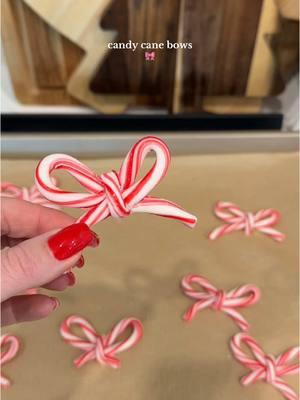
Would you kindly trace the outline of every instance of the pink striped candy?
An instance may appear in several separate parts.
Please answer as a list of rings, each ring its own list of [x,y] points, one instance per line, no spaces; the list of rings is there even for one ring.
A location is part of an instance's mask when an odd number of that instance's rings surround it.
[[[134,318],[129,318],[121,320],[107,335],[99,335],[91,324],[85,319],[79,316],[72,315],[62,322],[60,329],[60,333],[66,342],[72,346],[82,350],[83,354],[74,361],[75,366],[79,368],[86,363],[92,360],[96,360],[98,363],[116,368],[120,368],[120,360],[116,358],[116,355],[133,347],[140,341],[143,335],[143,330],[141,322]],[[84,337],[79,336],[72,333],[72,328],[76,326],[79,327],[83,333]],[[119,339],[128,329],[131,329],[131,335],[125,339]]]
[[[201,276],[190,274],[183,278],[181,284],[183,291],[185,295],[197,301],[185,312],[183,319],[190,322],[195,316],[197,312],[209,307],[215,310],[224,312],[230,316],[243,331],[247,331],[249,328],[249,324],[245,319],[235,308],[244,308],[257,303],[260,298],[260,291],[255,285],[245,285],[234,289],[227,293],[214,287],[208,280]],[[197,284],[197,289],[192,286]]]
[[[244,333],[237,333],[231,340],[230,345],[233,355],[240,363],[251,371],[241,379],[241,383],[246,386],[261,380],[274,386],[282,395],[285,399],[292,400],[299,400],[299,396],[294,391],[282,378],[283,377],[289,375],[294,375],[299,374],[300,370],[299,364],[300,358],[300,347],[294,347],[288,350],[277,357],[273,357],[272,355],[266,355],[256,341],[251,337]],[[248,356],[249,352],[245,353],[242,348],[242,344],[249,349],[252,354]],[[295,359],[295,363],[291,364],[293,359]]]
[[[280,213],[273,209],[269,209],[261,210],[254,214],[249,212],[244,212],[235,204],[228,202],[218,202],[215,208],[215,213],[217,217],[225,222],[222,226],[215,228],[209,235],[209,240],[214,240],[232,232],[244,230],[246,235],[248,236],[255,231],[258,231],[267,235],[278,242],[282,242],[285,238],[284,234],[273,228],[273,226],[279,222],[280,218]]]
[[[19,339],[15,336],[13,335],[5,334],[1,336],[0,343],[1,350],[0,359],[0,363],[1,369],[2,371],[2,366],[6,363],[12,360],[17,354],[19,350],[20,344]],[[7,388],[11,386],[11,381],[7,378],[1,374],[0,375],[0,386],[4,388]],[[7,346],[8,344],[8,346],[7,350],[3,351],[2,350],[3,347]]]

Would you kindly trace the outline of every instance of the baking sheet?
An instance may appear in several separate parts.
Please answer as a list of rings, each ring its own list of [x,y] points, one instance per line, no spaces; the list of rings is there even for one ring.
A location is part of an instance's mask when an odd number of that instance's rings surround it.
[[[262,299],[258,304],[242,311],[251,326],[250,333],[268,353],[276,355],[298,342],[298,167],[298,157],[296,153],[266,154],[211,155],[174,157],[168,175],[153,194],[175,201],[200,218],[197,227],[191,230],[173,221],[148,215],[135,215],[118,222],[110,219],[94,227],[103,240],[100,249],[86,251],[86,266],[77,272],[78,285],[58,295],[62,305],[49,319],[6,328],[2,331],[17,334],[23,342],[22,351],[16,359],[4,366],[3,373],[14,381],[14,385],[3,393],[3,400],[35,399],[52,400],[74,400],[106,398],[112,400],[200,400],[280,400],[282,396],[270,385],[258,383],[244,389],[239,383],[239,378],[248,371],[232,358],[228,345],[230,338],[239,330],[231,319],[221,313],[206,310],[198,314],[192,323],[184,323],[180,318],[192,301],[182,295],[178,284],[186,273],[202,274],[218,287],[227,290],[244,283],[254,283],[262,290]],[[59,325],[66,316],[74,313],[87,317],[100,333],[105,333],[122,318],[132,316],[139,318],[144,324],[144,339],[133,349],[120,355],[122,366],[119,371],[91,362],[79,369],[73,368],[72,361],[81,352],[64,343],[59,334]],[[213,214],[213,206],[217,200],[232,201],[248,212],[271,207],[280,210],[283,218],[277,228],[288,236],[281,245],[259,232],[248,238],[241,233],[229,235],[215,242],[207,241],[207,234],[221,222]],[[17,184],[30,185],[37,160],[2,160],[3,178]],[[87,160],[86,164],[99,172],[118,168],[121,160]],[[60,184],[70,187],[71,179],[64,174]],[[296,387],[297,377],[289,377],[285,380]]]

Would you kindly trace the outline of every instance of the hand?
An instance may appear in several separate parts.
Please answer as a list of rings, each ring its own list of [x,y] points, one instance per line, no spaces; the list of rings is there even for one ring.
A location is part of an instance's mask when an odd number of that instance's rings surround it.
[[[76,266],[83,266],[84,261],[81,253],[86,246],[96,247],[100,243],[96,234],[89,229],[87,225],[80,223],[74,224],[74,219],[62,212],[20,200],[8,198],[2,198],[1,217],[1,235],[2,241],[1,250],[1,324],[7,325],[24,321],[30,321],[46,317],[54,311],[59,305],[59,299],[42,294],[25,294],[28,289],[41,287],[51,290],[61,291],[75,284],[75,275],[70,270]]]

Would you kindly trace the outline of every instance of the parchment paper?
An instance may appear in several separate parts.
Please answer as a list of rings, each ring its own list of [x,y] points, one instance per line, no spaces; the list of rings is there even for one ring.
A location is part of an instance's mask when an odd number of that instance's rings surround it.
[[[169,173],[154,194],[176,202],[200,218],[196,229],[191,230],[174,221],[148,215],[135,215],[118,222],[110,219],[94,227],[103,240],[100,249],[86,251],[86,266],[77,272],[78,285],[58,295],[63,305],[47,320],[9,327],[3,331],[19,335],[23,343],[21,355],[3,368],[3,373],[14,381],[14,385],[3,393],[3,400],[87,400],[102,399],[123,400],[280,400],[282,396],[269,385],[260,382],[244,389],[239,383],[239,378],[248,371],[231,357],[228,345],[230,339],[239,329],[226,315],[208,309],[198,314],[192,323],[184,323],[181,318],[183,313],[192,302],[182,294],[179,285],[181,278],[188,273],[202,274],[220,289],[228,290],[238,285],[249,283],[257,284],[263,293],[259,304],[241,311],[251,325],[250,333],[268,353],[276,355],[298,343],[298,163],[297,154],[216,155],[181,157],[173,158]],[[105,333],[122,318],[132,316],[139,318],[144,324],[144,339],[133,349],[120,355],[122,366],[118,371],[91,362],[80,369],[73,367],[72,362],[81,352],[64,343],[59,334],[59,325],[66,316],[74,313],[87,317],[100,333]],[[277,227],[287,235],[286,242],[279,244],[259,232],[248,238],[242,233],[234,233],[215,242],[207,241],[207,234],[221,222],[213,215],[214,204],[219,200],[236,202],[242,209],[250,211],[272,207],[282,212],[282,220]],[[3,161],[3,177],[17,184],[30,185],[37,160]],[[122,160],[82,160],[99,172],[118,168]],[[71,178],[64,175],[60,184],[70,187]],[[296,387],[296,376],[285,379]]]

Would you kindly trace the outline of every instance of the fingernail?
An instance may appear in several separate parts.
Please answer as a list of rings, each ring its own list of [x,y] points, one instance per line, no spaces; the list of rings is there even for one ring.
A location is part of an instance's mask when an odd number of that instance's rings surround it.
[[[53,311],[55,311],[60,305],[60,303],[58,299],[54,297],[51,297],[51,299],[53,303]]]
[[[73,286],[74,286],[76,282],[76,278],[74,273],[72,272],[67,272],[66,274],[68,278],[68,286],[72,287]]]
[[[82,268],[84,266],[85,262],[84,258],[85,257],[81,256],[76,265],[77,268]]]
[[[89,228],[86,224],[82,223],[77,223],[63,229],[47,240],[49,247],[56,259],[60,260],[64,260],[71,257],[81,251],[88,246],[93,247],[97,247],[100,242],[98,236],[92,231]]]

